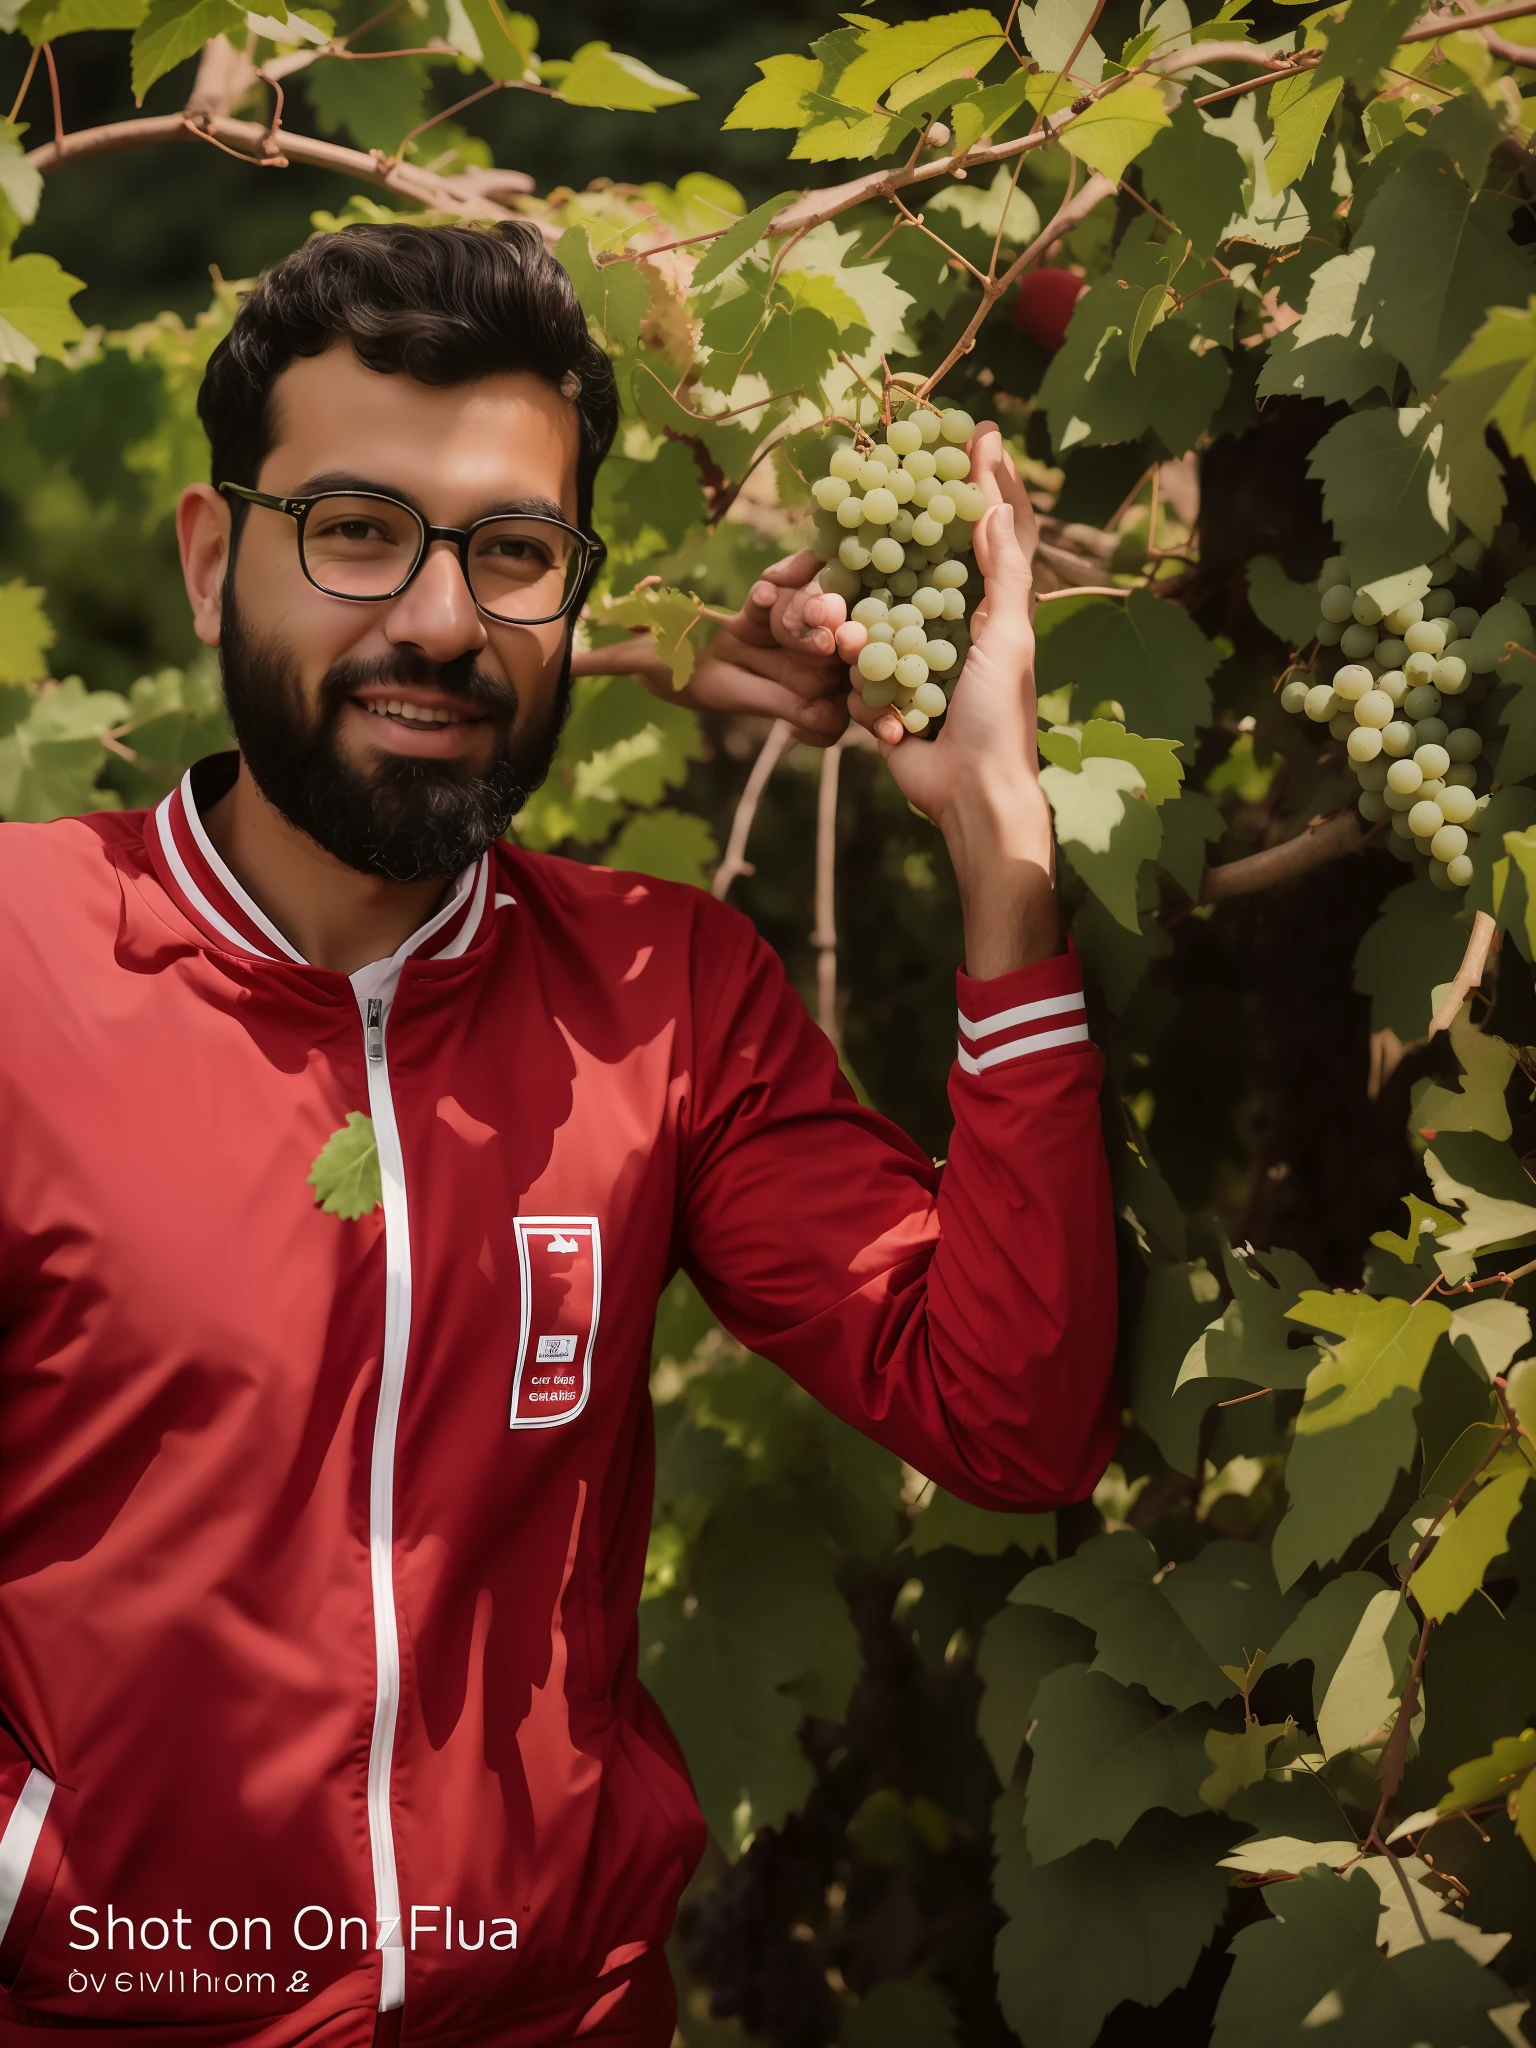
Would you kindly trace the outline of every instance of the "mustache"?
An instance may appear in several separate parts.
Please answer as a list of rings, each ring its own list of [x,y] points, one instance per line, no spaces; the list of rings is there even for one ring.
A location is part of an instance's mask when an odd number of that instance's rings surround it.
[[[334,665],[323,679],[320,690],[320,711],[326,724],[334,720],[348,700],[366,687],[392,683],[434,690],[457,699],[497,721],[509,725],[515,718],[520,704],[514,686],[479,667],[473,652],[439,663],[409,648],[398,648],[371,661],[344,660]]]

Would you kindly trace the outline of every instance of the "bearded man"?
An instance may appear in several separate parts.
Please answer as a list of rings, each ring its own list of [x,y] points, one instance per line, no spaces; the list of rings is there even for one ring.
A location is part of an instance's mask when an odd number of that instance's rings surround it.
[[[177,523],[195,631],[219,652],[237,751],[200,761],[159,808],[0,831],[0,2045],[68,2026],[75,2044],[668,2048],[675,2010],[663,1942],[706,1837],[683,1759],[637,1673],[637,1618],[654,1474],[647,1367],[658,1294],[681,1267],[728,1329],[840,1416],[967,1501],[998,1509],[1076,1501],[1092,1487],[1114,1439],[1111,1216],[1078,964],[1058,933],[1049,816],[1036,773],[1027,501],[994,429],[977,436],[986,613],[937,742],[884,739],[891,774],[946,838],[965,914],[952,1146],[943,1172],[845,1086],[833,1053],[748,921],[699,891],[518,849],[501,835],[548,768],[569,692],[572,631],[604,552],[591,526],[593,483],[618,419],[613,377],[563,273],[531,228],[360,227],[314,240],[259,281],[210,363],[201,396],[213,481],[185,491]],[[822,744],[867,712],[844,666],[862,639],[801,557],[777,569],[700,661],[692,702],[779,715]],[[314,1163],[331,1141],[376,1159],[380,1199],[361,1216],[317,1205]]]

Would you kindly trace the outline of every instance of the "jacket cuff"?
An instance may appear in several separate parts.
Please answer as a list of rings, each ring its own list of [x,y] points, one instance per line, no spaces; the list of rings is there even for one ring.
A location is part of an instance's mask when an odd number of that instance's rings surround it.
[[[968,1074],[978,1074],[999,1065],[1071,1045],[1089,1043],[1080,955],[1069,937],[1066,950],[1050,959],[981,981],[962,971],[956,973],[959,1035],[958,1065]]]

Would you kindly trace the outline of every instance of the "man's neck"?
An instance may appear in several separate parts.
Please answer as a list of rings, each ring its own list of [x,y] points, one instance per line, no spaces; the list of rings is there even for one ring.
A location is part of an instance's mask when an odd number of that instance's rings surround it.
[[[348,974],[394,953],[441,906],[449,886],[438,878],[406,884],[363,873],[334,858],[279,813],[259,791],[242,758],[235,783],[201,818],[217,853],[258,906],[309,964]]]

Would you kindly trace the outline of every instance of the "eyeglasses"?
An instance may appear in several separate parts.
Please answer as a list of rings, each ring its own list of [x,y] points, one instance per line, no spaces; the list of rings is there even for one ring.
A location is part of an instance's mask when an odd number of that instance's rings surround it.
[[[361,491],[330,491],[302,497],[273,496],[232,482],[218,488],[236,499],[295,518],[302,573],[323,594],[355,602],[379,602],[399,596],[419,573],[431,544],[443,539],[456,545],[465,578],[478,611],[496,621],[526,625],[545,624],[566,616],[579,606],[607,554],[603,543],[560,520],[543,515],[491,514],[462,529],[429,525],[412,506],[387,494]]]

